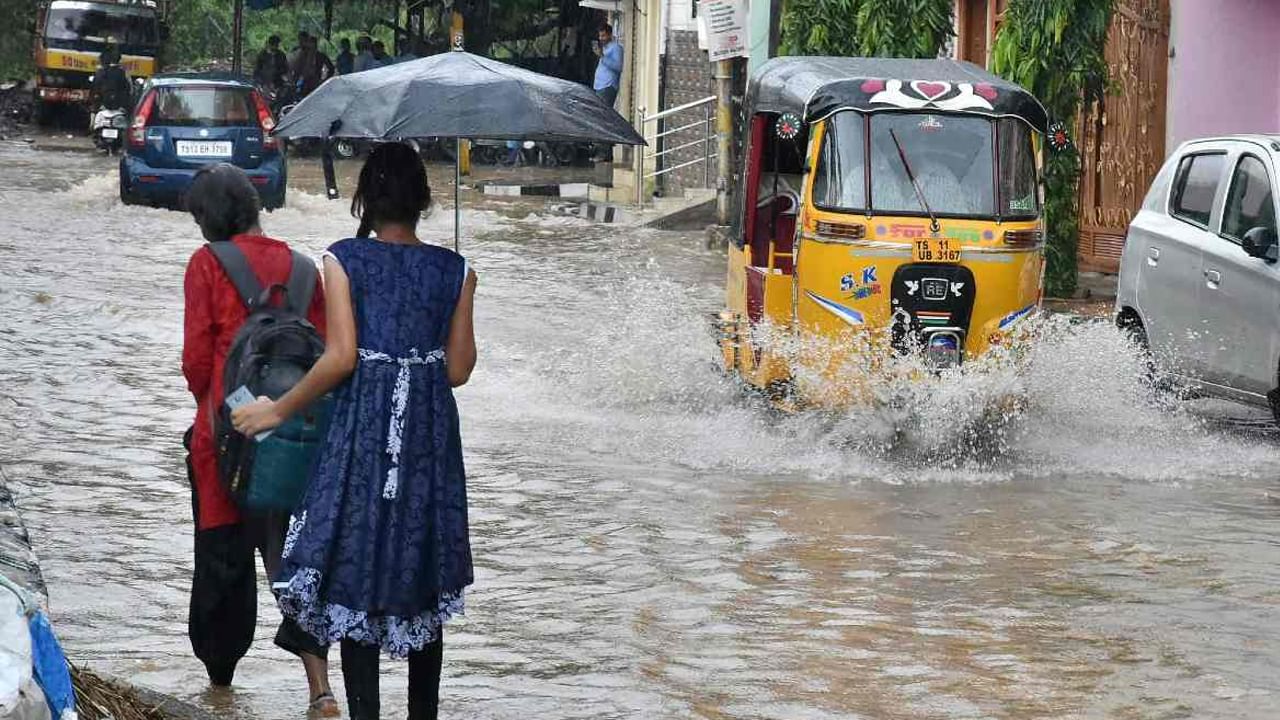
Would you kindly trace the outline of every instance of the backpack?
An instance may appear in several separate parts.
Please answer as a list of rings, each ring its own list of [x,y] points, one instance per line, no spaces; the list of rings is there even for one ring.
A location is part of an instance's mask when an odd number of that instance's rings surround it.
[[[244,386],[256,397],[279,398],[303,378],[324,351],[324,341],[306,316],[313,294],[318,273],[313,262],[293,251],[292,264],[287,284],[262,288],[243,252],[230,240],[207,245],[236,289],[249,314],[231,344],[223,374],[223,391],[227,396]],[[214,418],[214,441],[220,479],[241,508],[252,511],[292,511],[304,494],[327,428],[332,401],[328,395],[292,417],[259,442],[238,433],[231,423],[231,408],[223,399]],[[276,294],[284,293],[284,304],[272,304]]]

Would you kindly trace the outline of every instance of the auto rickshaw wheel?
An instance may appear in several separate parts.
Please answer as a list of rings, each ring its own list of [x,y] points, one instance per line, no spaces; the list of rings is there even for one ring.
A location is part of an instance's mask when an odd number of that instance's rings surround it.
[[[1272,413],[1273,419],[1277,426],[1280,426],[1280,367],[1278,367],[1276,376],[1277,382],[1277,387],[1269,392],[1266,395]]]

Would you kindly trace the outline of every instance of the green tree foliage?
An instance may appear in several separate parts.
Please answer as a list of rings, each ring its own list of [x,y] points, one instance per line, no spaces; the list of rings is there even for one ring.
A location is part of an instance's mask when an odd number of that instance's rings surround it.
[[[10,79],[26,79],[32,76],[34,69],[31,32],[35,18],[35,0],[1,0],[0,5],[0,27],[6,28],[0,34],[0,81],[6,81]]]
[[[595,12],[579,7],[575,0],[460,0],[454,4],[464,15],[468,49],[486,55],[494,42],[527,41],[553,34],[558,24],[577,27],[581,40],[578,54],[590,55],[590,39],[594,37]],[[188,68],[230,63],[233,0],[177,0],[173,4],[163,61],[168,68]],[[286,52],[296,44],[296,36],[300,29],[324,38],[324,8],[322,0],[287,0],[266,11],[245,10],[244,67],[252,67],[252,62],[271,34],[281,35]],[[396,50],[395,33],[390,24],[404,25],[403,18],[392,17],[397,5],[387,0],[336,0],[332,22],[331,42],[321,41],[321,49],[335,55],[338,38],[368,34],[383,41],[390,52]],[[0,25],[11,29],[0,34],[0,81],[12,77],[29,78],[34,70],[31,32],[38,0],[0,0]],[[447,48],[451,11],[442,0],[427,0],[427,33],[433,38],[429,49],[437,51]]]
[[[1108,77],[1105,46],[1115,0],[1012,0],[993,46],[993,71],[1031,90],[1047,108],[1051,120],[1070,130],[1075,129],[1080,113],[1104,98]],[[1078,184],[1081,170],[1079,154],[1073,143],[1064,150],[1046,152],[1045,170],[1045,221],[1048,233],[1046,289],[1050,295],[1064,296],[1073,293],[1077,284]]]
[[[783,55],[803,55],[867,56],[936,58],[953,34],[953,0],[786,0],[782,17],[780,48]]]
[[[182,68],[229,62],[231,55],[232,0],[182,0],[175,4],[170,21],[170,36],[166,49],[166,63],[171,67]],[[270,35],[276,34],[282,38],[282,46],[287,52],[296,45],[297,32],[304,30],[323,39],[324,33],[324,17],[323,4],[319,2],[293,2],[263,11],[246,9],[244,13],[244,67],[251,68],[253,60]],[[332,55],[336,54],[336,42],[340,36],[351,38],[362,33],[368,33],[386,42],[389,49],[394,49],[392,30],[378,21],[391,19],[392,5],[380,3],[344,2],[335,5],[332,27],[332,42],[321,41],[321,49]]]

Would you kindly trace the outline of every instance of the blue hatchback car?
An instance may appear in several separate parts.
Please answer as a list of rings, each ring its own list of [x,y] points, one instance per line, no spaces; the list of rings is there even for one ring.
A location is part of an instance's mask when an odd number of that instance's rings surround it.
[[[251,82],[231,76],[190,74],[155,77],[146,85],[136,106],[120,163],[120,196],[123,203],[179,207],[197,169],[212,163],[227,162],[244,169],[257,189],[266,210],[282,207],[286,196],[287,167],[284,143],[269,134],[275,125],[268,103]]]

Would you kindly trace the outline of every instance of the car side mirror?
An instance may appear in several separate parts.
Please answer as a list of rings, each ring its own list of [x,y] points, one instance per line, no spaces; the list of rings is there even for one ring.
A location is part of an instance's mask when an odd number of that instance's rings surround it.
[[[1278,247],[1276,229],[1268,227],[1254,227],[1245,233],[1241,243],[1242,249],[1251,257],[1262,259],[1269,263],[1275,263],[1280,255],[1280,247]]]

